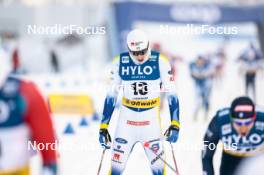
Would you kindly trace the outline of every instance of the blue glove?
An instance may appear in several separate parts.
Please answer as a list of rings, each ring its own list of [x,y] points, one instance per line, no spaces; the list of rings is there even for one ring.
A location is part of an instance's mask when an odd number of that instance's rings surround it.
[[[109,149],[111,148],[109,144],[110,142],[111,144],[111,137],[107,129],[100,129],[99,134],[99,141],[100,143],[104,150],[105,149]]]
[[[52,163],[54,164],[44,165],[43,171],[43,175],[56,175],[57,173],[57,164],[56,163]]]
[[[166,131],[164,135],[168,138],[166,140],[171,143],[175,143],[178,139],[179,132],[179,128],[177,126],[173,125],[171,125]]]

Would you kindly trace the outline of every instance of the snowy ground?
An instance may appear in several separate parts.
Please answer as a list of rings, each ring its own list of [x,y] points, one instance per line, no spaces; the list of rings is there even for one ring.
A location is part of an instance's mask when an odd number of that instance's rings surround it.
[[[152,36],[153,40],[160,40],[168,50],[181,53],[186,59],[183,63],[179,63],[178,70],[177,86],[181,110],[181,129],[179,141],[174,146],[179,170],[181,175],[198,175],[202,174],[201,167],[201,154],[202,138],[209,121],[205,121],[201,112],[198,122],[194,122],[192,118],[193,107],[195,102],[192,80],[189,75],[188,67],[189,61],[193,59],[196,54],[201,53],[208,50],[217,48],[219,41],[211,41],[207,40],[203,42],[200,40],[191,41],[180,39],[178,40],[183,41],[181,45],[172,45],[172,43],[177,43],[175,38],[168,37],[166,38],[159,38]],[[90,126],[79,127],[80,116],[54,116],[54,120],[59,141],[61,146],[73,146],[72,150],[60,149],[60,162],[59,167],[61,175],[95,175],[98,167],[102,150],[98,142],[98,135],[99,123],[88,120]],[[238,74],[238,66],[234,61],[241,51],[246,45],[248,40],[244,39],[227,42],[227,55],[228,59],[223,80],[221,85],[213,88],[211,99],[212,103],[210,114],[210,118],[213,116],[217,109],[228,106],[235,97],[244,94],[244,86],[242,77]],[[128,162],[124,175],[150,175],[150,169],[142,147],[137,144]],[[263,75],[259,74],[257,78],[257,104],[264,104],[264,94],[261,90],[264,86]],[[96,109],[101,110],[102,105],[105,92],[94,91],[93,96],[96,100]],[[101,175],[106,175],[110,167],[110,151],[107,151],[103,164]],[[163,129],[165,130],[168,126],[169,118],[168,108],[165,108],[161,113]],[[109,130],[113,137],[114,130],[118,114],[118,110],[116,110],[112,119]],[[75,134],[66,135],[62,133],[68,123],[72,124],[75,131]],[[173,163],[169,145],[165,142],[166,153],[168,162]],[[38,168],[38,157],[34,157],[32,163],[34,168],[33,174],[37,175]],[[218,168],[220,157],[219,152],[215,159],[215,164]],[[144,26],[147,32],[151,26]],[[173,174],[169,170],[167,174]],[[172,48],[178,48],[175,50]]]

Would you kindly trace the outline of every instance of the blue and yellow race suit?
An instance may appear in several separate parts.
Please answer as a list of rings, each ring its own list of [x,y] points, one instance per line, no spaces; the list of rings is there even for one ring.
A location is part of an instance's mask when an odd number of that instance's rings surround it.
[[[128,52],[122,53],[116,58],[114,60],[111,72],[111,87],[105,100],[103,114],[103,118],[101,124],[101,128],[107,128],[109,123],[115,106],[116,100],[119,90],[123,91],[122,103],[118,122],[113,141],[112,158],[112,167],[109,174],[116,175],[122,174],[125,168],[129,156],[133,149],[134,145],[138,142],[142,144],[149,143],[149,148],[144,147],[147,156],[150,162],[152,171],[154,175],[160,175],[165,174],[164,162],[157,158],[157,155],[165,158],[164,152],[161,141],[162,136],[159,116],[160,112],[160,102],[161,86],[167,95],[169,104],[171,119],[171,124],[179,127],[179,105],[174,86],[174,82],[172,78],[171,68],[168,59],[158,52],[151,51],[149,58],[140,64],[136,64],[130,56]]]

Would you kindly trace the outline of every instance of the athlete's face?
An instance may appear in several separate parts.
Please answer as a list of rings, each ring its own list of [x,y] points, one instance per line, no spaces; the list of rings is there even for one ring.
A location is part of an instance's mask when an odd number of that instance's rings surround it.
[[[148,53],[148,48],[145,49],[140,51],[131,51],[132,54],[134,58],[135,59],[139,62],[143,62],[147,59]]]
[[[233,125],[235,129],[240,135],[245,136],[247,135],[254,125],[254,120],[255,122],[254,118],[249,118],[251,119],[233,119]]]
[[[204,59],[198,59],[197,62],[198,67],[199,66],[203,66],[205,62]]]
[[[147,60],[146,56],[147,57],[146,53],[145,55],[141,55],[135,56],[135,57],[138,62],[143,62],[146,58]]]

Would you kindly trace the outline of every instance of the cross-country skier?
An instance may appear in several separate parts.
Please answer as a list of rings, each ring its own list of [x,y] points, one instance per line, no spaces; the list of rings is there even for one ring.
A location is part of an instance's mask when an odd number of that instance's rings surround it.
[[[27,145],[33,145],[34,143],[47,145],[55,142],[55,139],[50,115],[47,107],[42,97],[33,83],[10,76],[12,69],[11,63],[8,60],[6,54],[0,49],[0,175],[30,175],[30,168],[29,168],[31,153]],[[43,159],[43,175],[56,175],[57,168],[56,151],[51,148],[40,151]]]
[[[213,79],[214,77],[215,86],[218,87],[223,84],[222,83],[222,82],[224,71],[227,58],[226,53],[224,45],[223,47],[218,48],[214,54],[212,56],[212,64],[214,68],[214,75]]]
[[[260,155],[264,150],[264,112],[258,109],[255,109],[255,105],[251,99],[247,97],[239,97],[234,99],[232,103],[230,108],[225,108],[218,111],[211,121],[205,135],[204,140],[204,149],[202,154],[203,174],[206,175],[214,175],[213,161],[213,157],[215,152],[217,143],[221,140],[223,147],[222,157],[220,169],[220,175],[233,175],[236,169],[243,159],[244,161],[246,157],[249,157]]]
[[[205,119],[207,119],[208,114],[210,106],[210,98],[212,82],[212,78],[214,71],[212,67],[210,62],[203,56],[198,56],[198,57],[194,62],[190,64],[190,72],[195,84],[195,89],[196,97],[195,95],[196,101],[196,103],[193,116],[195,121],[197,119],[198,113],[202,107],[205,111]]]
[[[143,145],[147,156],[150,162],[152,171],[154,175],[161,175],[165,174],[165,168],[164,163],[159,157],[165,158],[162,143],[162,136],[160,122],[160,95],[161,83],[167,94],[170,112],[171,124],[168,129],[169,134],[167,138],[168,142],[177,142],[180,124],[179,121],[179,104],[178,99],[175,93],[170,64],[167,58],[157,52],[151,51],[150,44],[148,39],[144,32],[137,30],[132,30],[127,37],[127,42],[128,52],[121,53],[118,57],[114,59],[113,66],[111,73],[111,89],[108,93],[104,104],[103,117],[101,123],[99,140],[102,146],[106,149],[110,148],[109,142],[112,141],[107,129],[116,103],[116,99],[119,91],[118,87],[122,87],[123,93],[122,104],[113,142],[112,157],[112,164],[110,174],[115,175],[119,175],[123,173],[129,156],[132,151],[135,144],[139,142]]]
[[[250,90],[252,90],[253,98],[254,101],[256,101],[256,82],[255,84],[256,79],[256,75],[259,70],[260,70],[262,65],[261,66],[262,57],[261,53],[256,49],[252,43],[249,46],[242,54],[239,58],[239,59],[241,62],[241,68],[240,66],[241,71],[245,74],[245,92],[248,97],[250,94]]]

